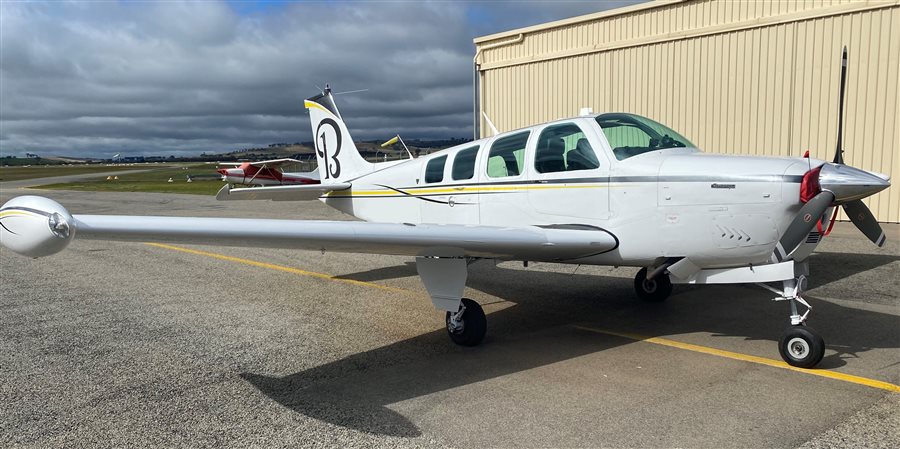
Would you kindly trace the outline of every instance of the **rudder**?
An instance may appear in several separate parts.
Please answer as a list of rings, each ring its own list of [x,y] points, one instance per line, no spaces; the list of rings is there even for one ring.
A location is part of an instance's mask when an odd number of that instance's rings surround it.
[[[306,100],[304,104],[309,112],[321,182],[325,184],[344,182],[373,171],[373,164],[368,162],[361,156],[352,139],[334,103],[334,99],[330,89],[326,87],[325,91],[321,94]]]

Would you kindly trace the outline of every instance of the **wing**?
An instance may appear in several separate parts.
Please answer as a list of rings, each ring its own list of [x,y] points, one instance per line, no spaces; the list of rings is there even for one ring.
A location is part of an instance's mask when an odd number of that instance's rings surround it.
[[[71,215],[55,201],[35,196],[23,196],[12,199],[0,209],[3,225],[0,229],[0,241],[10,250],[32,257],[46,256],[61,251],[73,238],[121,241],[143,241],[234,246],[283,248],[395,255],[492,258],[518,260],[553,261],[579,258],[614,250],[619,244],[612,234],[599,228],[583,226],[540,227],[536,226],[510,227],[451,225],[376,223],[349,221],[322,221],[103,215]]]
[[[606,231],[549,229],[531,226],[519,228],[484,226],[375,223],[347,221],[322,221],[255,219],[112,216],[95,215],[74,215],[76,237],[81,238],[124,241],[150,241],[231,246],[269,247],[359,253],[405,255],[460,256],[536,260],[556,260],[577,258],[608,251],[616,247],[616,239]]]
[[[318,199],[323,194],[331,191],[348,189],[352,185],[349,183],[337,183],[333,184],[312,184],[290,185],[266,187],[242,188],[232,189],[227,183],[217,192],[216,199],[220,201],[241,200],[262,200],[285,201],[306,201]]]
[[[250,163],[251,166],[260,167],[277,168],[283,165],[301,163],[303,162],[295,159],[287,158],[282,158],[284,159],[279,159],[263,161],[254,162]]]

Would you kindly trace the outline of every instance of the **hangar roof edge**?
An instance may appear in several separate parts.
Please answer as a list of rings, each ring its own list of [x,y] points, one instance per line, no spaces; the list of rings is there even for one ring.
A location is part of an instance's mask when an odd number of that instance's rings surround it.
[[[474,38],[473,43],[477,46],[481,44],[503,38],[517,36],[519,33],[526,34],[553,28],[610,17],[627,14],[639,11],[663,7],[686,2],[690,0],[655,0],[629,6],[617,8],[545,23],[505,31],[484,36]]]

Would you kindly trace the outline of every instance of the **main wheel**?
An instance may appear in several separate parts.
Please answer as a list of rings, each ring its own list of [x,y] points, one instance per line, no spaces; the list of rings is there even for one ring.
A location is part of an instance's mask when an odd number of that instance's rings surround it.
[[[823,358],[825,348],[824,341],[820,335],[812,329],[805,326],[799,325],[789,327],[782,336],[779,342],[779,352],[784,361],[793,366],[804,368],[812,368],[818,364]]]
[[[647,268],[642,268],[635,277],[634,281],[634,285],[637,296],[644,301],[653,302],[662,302],[670,296],[672,291],[672,285],[668,275],[663,273],[659,274],[653,280],[647,280]]]
[[[486,333],[486,316],[481,306],[476,302],[467,298],[462,298],[460,306],[465,308],[461,318],[455,321],[451,320],[456,313],[446,312],[446,323],[449,337],[455,343],[462,346],[476,346],[482,341]]]

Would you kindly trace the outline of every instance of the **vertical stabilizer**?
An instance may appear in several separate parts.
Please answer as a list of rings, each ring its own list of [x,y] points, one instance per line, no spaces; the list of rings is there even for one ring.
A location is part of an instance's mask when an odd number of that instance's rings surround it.
[[[325,184],[344,182],[373,171],[373,165],[363,159],[355,145],[334,103],[334,99],[330,89],[326,87],[325,91],[321,94],[306,100],[305,105],[309,112],[321,182]]]

